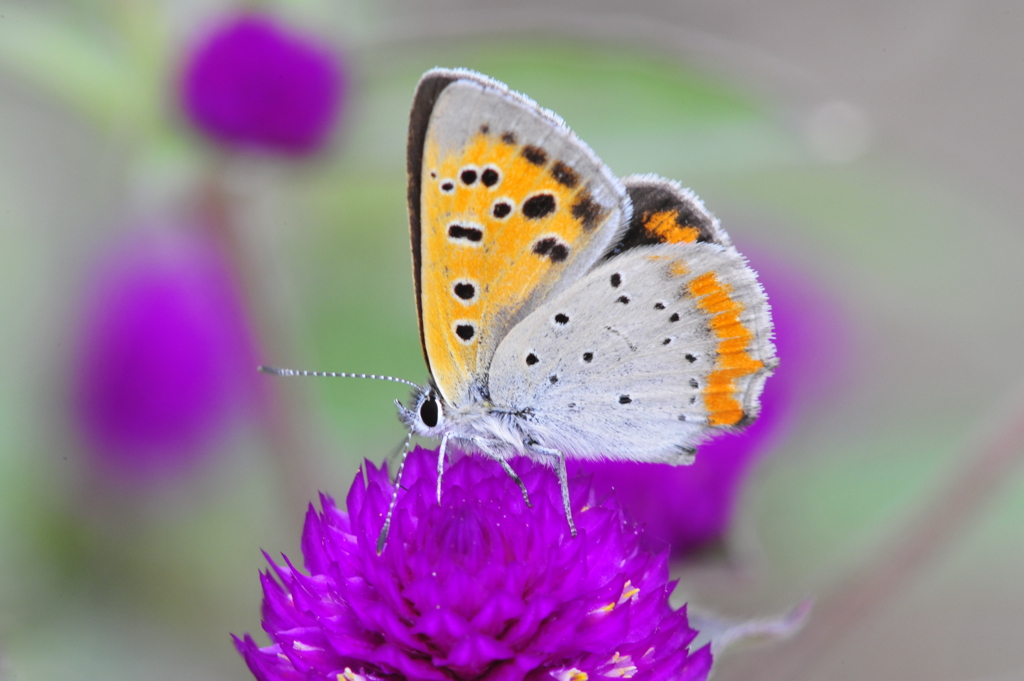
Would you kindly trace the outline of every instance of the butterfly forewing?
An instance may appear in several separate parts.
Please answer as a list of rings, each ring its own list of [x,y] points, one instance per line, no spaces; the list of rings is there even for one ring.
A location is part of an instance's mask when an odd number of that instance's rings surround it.
[[[410,195],[414,255],[422,340],[433,379],[448,402],[456,405],[480,398],[495,349],[509,330],[532,310],[579,279],[622,235],[631,206],[622,185],[557,117],[481,75],[459,71],[433,71],[420,82],[410,133],[410,155],[419,165]]]
[[[574,456],[652,461],[678,461],[687,449],[716,431],[743,425],[757,414],[760,390],[776,363],[765,294],[739,253],[718,244],[685,242],[635,246],[599,265],[564,292],[545,303],[511,331],[496,351],[490,374],[490,393],[494,402],[528,414],[532,430],[545,445]]]

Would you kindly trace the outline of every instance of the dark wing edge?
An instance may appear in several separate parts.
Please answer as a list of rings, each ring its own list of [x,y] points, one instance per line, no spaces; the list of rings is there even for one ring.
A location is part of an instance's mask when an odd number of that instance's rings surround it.
[[[435,104],[442,91],[459,77],[458,72],[442,69],[434,69],[424,74],[417,86],[414,96],[409,125],[407,149],[407,171],[408,177],[407,196],[413,266],[414,291],[418,324],[422,351],[429,370],[430,362],[425,343],[421,294],[421,273],[422,261],[420,250],[422,233],[420,197],[421,193],[421,170],[424,146],[429,120]]]

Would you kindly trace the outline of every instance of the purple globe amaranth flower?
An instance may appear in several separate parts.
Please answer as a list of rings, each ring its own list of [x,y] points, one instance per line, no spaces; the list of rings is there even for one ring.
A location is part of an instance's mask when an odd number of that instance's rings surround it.
[[[261,649],[249,636],[234,641],[259,681],[354,681],[358,679],[583,681],[616,678],[686,681],[706,679],[712,663],[710,647],[689,648],[698,633],[688,625],[685,609],[673,610],[667,601],[675,583],[668,582],[668,548],[652,551],[612,498],[599,501],[585,478],[576,478],[570,488],[578,536],[571,538],[564,516],[558,483],[552,471],[522,458],[511,463],[529,490],[533,507],[527,507],[518,488],[494,461],[464,456],[445,472],[442,505],[436,500],[436,452],[418,448],[409,455],[387,544],[380,556],[375,550],[393,490],[385,469],[367,463],[366,476],[358,475],[349,491],[346,510],[338,509],[331,497],[321,496],[322,513],[309,510],[302,540],[307,576],[286,560],[262,575],[264,628],[273,643]]]
[[[775,328],[775,342],[781,366],[767,382],[761,398],[762,409],[757,420],[742,432],[722,435],[698,447],[696,462],[688,467],[628,462],[584,462],[583,469],[592,474],[598,494],[616,491],[629,514],[645,525],[648,534],[671,543],[674,557],[683,557],[720,539],[731,523],[737,495],[752,465],[781,441],[796,422],[798,416],[823,394],[833,392],[840,376],[849,336],[835,300],[829,298],[819,283],[789,263],[756,253],[750,260],[767,292]]]
[[[101,259],[86,287],[83,321],[77,349],[73,404],[81,437],[105,473],[137,481],[152,480],[187,469],[207,452],[251,393],[255,351],[240,294],[226,260],[216,243],[198,234],[149,230],[131,234]]]
[[[182,105],[191,122],[209,137],[227,146],[249,148],[291,155],[309,154],[323,148],[337,118],[346,88],[346,79],[339,57],[313,38],[281,24],[277,19],[261,14],[245,13],[228,19],[214,29],[187,55],[180,84]]]

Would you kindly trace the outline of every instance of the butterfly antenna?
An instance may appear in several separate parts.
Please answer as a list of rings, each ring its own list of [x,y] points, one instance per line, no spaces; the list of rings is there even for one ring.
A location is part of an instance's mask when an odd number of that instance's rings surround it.
[[[400,378],[390,376],[358,373],[332,372],[297,370],[268,366],[263,365],[258,367],[258,371],[267,374],[290,377],[295,376],[330,377],[371,379],[378,380],[384,380],[404,384],[416,388],[420,387],[416,383]]]
[[[393,514],[397,503],[398,494],[400,489],[402,476],[409,451],[412,434],[410,432],[404,440],[402,457],[399,466],[394,484],[393,491],[385,521],[377,541],[377,556],[381,555],[385,547]]]

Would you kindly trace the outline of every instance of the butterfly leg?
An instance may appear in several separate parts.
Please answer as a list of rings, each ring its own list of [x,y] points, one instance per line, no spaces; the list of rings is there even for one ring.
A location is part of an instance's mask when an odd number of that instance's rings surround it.
[[[528,491],[525,484],[505,459],[499,457],[498,460],[503,469],[516,484],[520,489],[527,507],[532,507],[533,506],[529,498]]]
[[[472,444],[475,449],[481,453],[494,459],[500,464],[506,473],[516,484],[520,489],[527,507],[533,507],[525,484],[504,458],[498,454],[493,453],[493,449],[485,439],[477,437],[470,437],[468,438],[460,438]]]
[[[409,451],[412,434],[410,432],[406,437],[402,447],[402,452],[401,459],[396,476],[391,500],[384,524],[378,538],[377,547],[377,555],[380,556],[385,546],[394,510],[397,503],[397,499],[401,483],[402,476]]]
[[[442,480],[445,462],[446,460],[446,452],[448,440],[448,435],[446,434],[442,436],[440,446],[438,452],[438,465],[437,488],[437,500],[439,505],[441,504],[442,490]]]
[[[564,509],[565,515],[573,538],[575,538],[577,534],[572,515],[568,485],[566,462],[565,455],[559,450],[543,447],[534,442],[526,441],[526,446],[532,450],[556,458],[556,471],[559,481]]]

